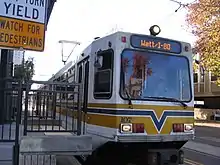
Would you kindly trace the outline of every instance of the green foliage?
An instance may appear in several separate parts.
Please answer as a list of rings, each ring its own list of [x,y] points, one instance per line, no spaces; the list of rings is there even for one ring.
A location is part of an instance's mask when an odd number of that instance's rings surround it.
[[[15,66],[14,77],[14,78],[22,80],[23,82],[27,82],[31,80],[33,77],[35,72],[34,67],[33,58],[29,58],[29,59],[25,61],[23,60],[22,64],[18,65]]]
[[[196,51],[200,56],[201,63],[205,69],[206,70],[212,71],[213,75],[220,77],[220,1],[218,0],[198,0],[197,2],[189,5],[188,8],[188,13],[187,18],[186,20],[193,34],[197,37],[197,42],[196,40],[195,47]],[[219,82],[218,80],[217,83]]]

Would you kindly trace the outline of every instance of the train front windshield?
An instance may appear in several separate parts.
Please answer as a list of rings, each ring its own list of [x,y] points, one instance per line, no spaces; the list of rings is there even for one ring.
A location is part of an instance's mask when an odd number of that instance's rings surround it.
[[[121,60],[122,64],[121,73],[121,84],[122,84],[120,92],[122,97],[126,99],[129,97],[129,99],[143,100],[147,100],[150,98],[170,98],[177,99],[180,101],[188,102],[192,99],[191,90],[190,75],[189,62],[187,58],[183,56],[176,56],[167,54],[133,50],[124,50],[122,54]]]

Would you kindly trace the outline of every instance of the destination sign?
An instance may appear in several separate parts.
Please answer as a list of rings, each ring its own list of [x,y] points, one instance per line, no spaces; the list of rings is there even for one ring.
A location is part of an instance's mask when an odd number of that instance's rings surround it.
[[[136,48],[148,49],[153,50],[161,51],[165,52],[176,53],[178,54],[181,53],[181,43],[179,42],[166,39],[154,37],[149,36],[137,35],[132,35],[131,38],[131,45]]]

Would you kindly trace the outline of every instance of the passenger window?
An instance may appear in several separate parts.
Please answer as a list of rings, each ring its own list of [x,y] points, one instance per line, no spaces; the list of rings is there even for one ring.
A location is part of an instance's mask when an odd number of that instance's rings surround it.
[[[107,51],[102,51],[102,52],[98,54],[98,56],[102,56],[103,60],[102,65],[103,66],[99,68],[95,68],[94,83],[94,98],[101,99],[108,99],[111,97],[112,93],[112,85],[113,67],[113,59],[114,55],[113,50],[105,50]]]
[[[75,70],[73,70],[73,74],[72,77],[74,78],[72,78],[75,83]]]
[[[79,75],[78,79],[78,83],[81,83],[82,81],[82,66],[80,66],[79,69],[78,75]]]

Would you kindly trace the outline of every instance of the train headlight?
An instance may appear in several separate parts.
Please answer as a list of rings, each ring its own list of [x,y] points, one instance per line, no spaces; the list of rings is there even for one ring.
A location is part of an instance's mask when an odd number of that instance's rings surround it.
[[[154,25],[152,26],[151,26],[149,30],[151,35],[155,36],[159,34],[161,31],[160,27],[158,25]]]
[[[193,124],[184,124],[184,132],[192,132],[193,130]]]
[[[120,132],[123,133],[132,133],[132,123],[121,123],[120,126]]]

